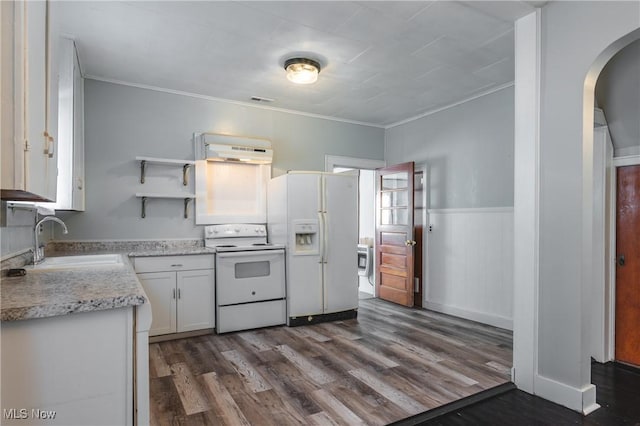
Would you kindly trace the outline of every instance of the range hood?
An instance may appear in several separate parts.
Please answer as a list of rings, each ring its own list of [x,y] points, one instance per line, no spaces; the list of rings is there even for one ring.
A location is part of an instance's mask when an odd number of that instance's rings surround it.
[[[212,133],[195,133],[194,137],[198,159],[210,161],[217,161],[234,162],[246,164],[272,164],[273,153],[270,140],[264,139]]]

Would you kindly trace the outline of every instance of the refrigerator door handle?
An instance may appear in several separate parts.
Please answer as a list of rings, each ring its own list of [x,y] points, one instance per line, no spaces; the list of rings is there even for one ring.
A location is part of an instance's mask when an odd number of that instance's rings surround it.
[[[329,217],[328,219],[328,214],[325,210],[325,212],[323,212],[323,223],[324,227],[323,232],[323,258],[325,263],[327,263],[328,259],[328,225]]]
[[[324,247],[325,237],[324,235],[325,231],[324,220],[324,216],[322,211],[318,211],[319,233],[319,243],[320,263],[324,263],[325,261],[325,252]]]
[[[324,283],[326,276],[326,264],[322,264],[323,282],[323,313],[326,313],[328,309],[328,294],[327,296],[328,290],[328,286]]]
[[[322,308],[323,314],[326,310],[327,302],[326,290],[326,286],[322,285],[321,284],[319,295],[321,299],[322,304]],[[325,265],[321,262],[319,265],[319,271],[320,275],[321,283],[324,283],[325,267]]]

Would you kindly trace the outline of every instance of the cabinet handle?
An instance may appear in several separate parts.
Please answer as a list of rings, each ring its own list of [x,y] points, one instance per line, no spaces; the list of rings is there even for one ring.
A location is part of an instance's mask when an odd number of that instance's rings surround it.
[[[169,266],[174,267],[181,267],[184,265],[182,264],[172,264]]]
[[[181,291],[182,290],[178,289],[178,299],[182,298],[181,297]]]
[[[46,131],[45,131],[43,135],[45,139],[45,152],[44,152],[48,157],[49,158],[53,158],[54,154],[55,145],[55,141],[53,137]]]
[[[176,299],[176,291],[175,287],[172,291],[172,295],[173,299]]]

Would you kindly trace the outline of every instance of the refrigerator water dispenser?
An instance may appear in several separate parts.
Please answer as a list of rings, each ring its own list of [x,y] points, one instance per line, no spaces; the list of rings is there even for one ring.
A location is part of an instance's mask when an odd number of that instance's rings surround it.
[[[318,231],[319,227],[317,221],[309,220],[311,221],[293,221],[293,234],[294,240],[292,245],[294,249],[293,255],[315,255],[319,254],[319,235]]]

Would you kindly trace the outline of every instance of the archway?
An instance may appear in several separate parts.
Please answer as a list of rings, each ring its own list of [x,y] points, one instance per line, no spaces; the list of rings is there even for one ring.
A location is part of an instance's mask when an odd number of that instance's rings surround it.
[[[591,259],[585,265],[588,281],[584,284],[591,287],[590,295],[592,304],[587,321],[583,326],[589,329],[592,340],[589,354],[600,362],[614,360],[614,343],[613,328],[615,324],[614,307],[615,300],[611,297],[615,290],[614,274],[605,275],[594,273],[599,267],[597,263],[610,262],[615,255],[615,246],[612,253],[606,258],[597,259],[597,255],[608,252],[607,247],[611,239],[605,218],[597,214],[597,205],[605,203],[606,193],[601,193],[596,189],[598,184],[596,176],[604,175],[604,171],[596,168],[605,166],[594,160],[594,152],[598,152],[599,147],[595,146],[593,126],[587,126],[587,120],[593,120],[593,116],[596,84],[603,70],[613,57],[625,49],[631,44],[640,39],[640,28],[617,40],[601,53],[587,73],[584,86],[584,112],[583,165],[584,209],[583,218],[585,222],[586,238],[583,248],[584,257]],[[613,167],[613,176],[615,176],[615,167]],[[601,230],[605,230],[603,239]],[[586,113],[589,108],[592,114]],[[615,204],[615,198],[611,201]]]
[[[588,330],[593,284],[590,272],[593,238],[592,188],[593,170],[590,160],[593,153],[593,101],[595,81],[602,68],[615,53],[640,36],[640,4],[625,2],[551,2],[535,14],[523,18],[516,23],[516,100],[514,234],[514,361],[513,380],[519,388],[586,414],[596,409],[595,388],[591,383]]]

